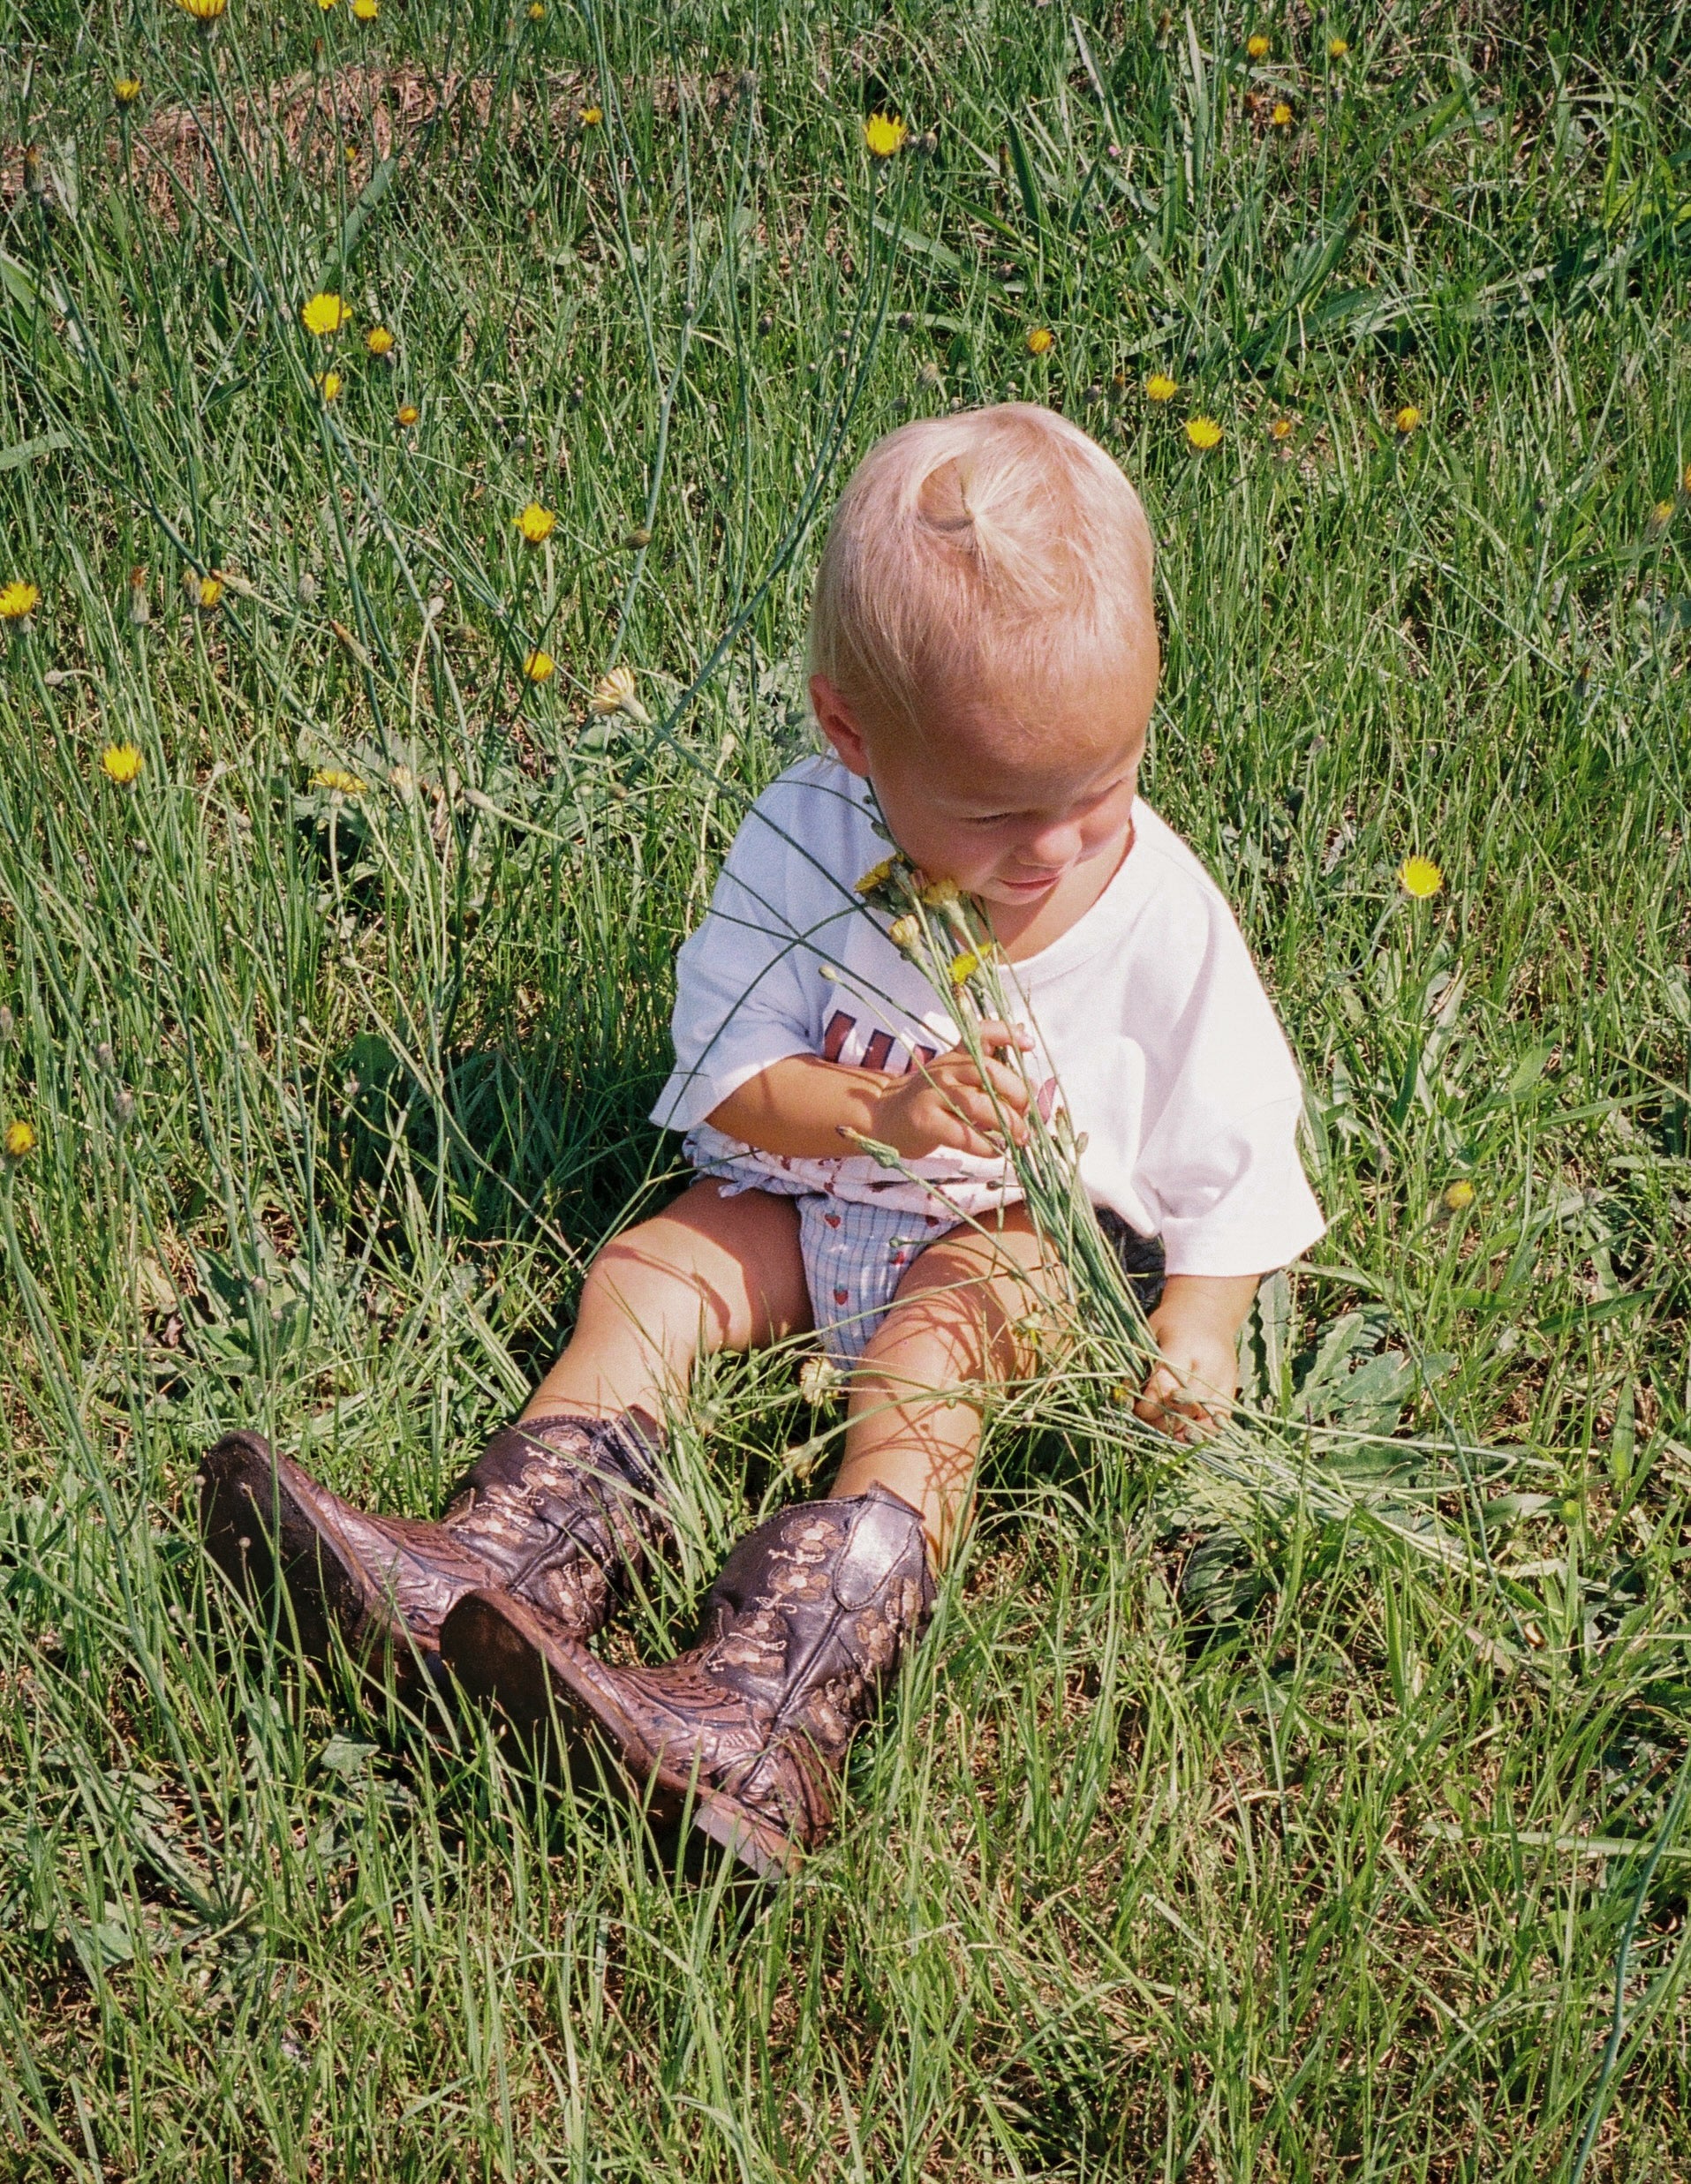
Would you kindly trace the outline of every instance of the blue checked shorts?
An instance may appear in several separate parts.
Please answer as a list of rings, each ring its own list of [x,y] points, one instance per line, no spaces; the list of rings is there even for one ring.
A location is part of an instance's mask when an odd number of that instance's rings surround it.
[[[959,1224],[945,1218],[819,1193],[782,1189],[776,1184],[774,1194],[794,1196],[799,1217],[801,1251],[816,1331],[828,1357],[847,1365],[859,1357],[891,1305],[905,1272],[920,1250]],[[1159,1239],[1142,1237],[1110,1209],[1098,1208],[1099,1223],[1116,1251],[1143,1311],[1152,1312],[1160,1298],[1164,1277],[1164,1253]],[[700,1172],[719,1177],[728,1190],[772,1187],[771,1178],[747,1160],[698,1160]]]

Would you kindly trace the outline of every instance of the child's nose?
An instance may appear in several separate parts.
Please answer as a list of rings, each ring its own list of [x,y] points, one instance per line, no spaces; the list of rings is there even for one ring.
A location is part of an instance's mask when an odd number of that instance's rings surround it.
[[[1083,846],[1082,831],[1077,822],[1067,820],[1041,827],[1025,838],[1020,846],[1020,855],[1024,862],[1041,870],[1061,870],[1078,858]]]

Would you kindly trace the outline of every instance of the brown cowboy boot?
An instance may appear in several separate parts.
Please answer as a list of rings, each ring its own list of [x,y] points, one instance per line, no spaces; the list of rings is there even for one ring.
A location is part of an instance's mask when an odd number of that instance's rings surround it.
[[[472,1588],[494,1585],[541,1607],[563,1628],[585,1638],[603,1626],[669,1532],[656,1464],[658,1430],[641,1412],[610,1420],[552,1416],[506,1427],[494,1436],[454,1495],[440,1523],[376,1516],[353,1508],[253,1432],[232,1432],[208,1451],[201,1465],[200,1518],[207,1550],[237,1584],[267,1589],[280,1578],[287,1591],[303,1647],[319,1660],[331,1652],[331,1630],[380,1677],[389,1667],[402,1691],[418,1670],[438,1673],[440,1623],[455,1601]]]
[[[692,1822],[761,1874],[790,1872],[831,1824],[848,1745],[931,1615],[934,1592],[921,1517],[900,1498],[877,1486],[862,1496],[805,1503],[781,1512],[736,1545],[706,1600],[698,1646],[660,1667],[617,1668],[605,1663],[542,1610],[504,1592],[478,1590],[460,1599],[442,1626],[442,1659],[468,1693],[494,1699],[519,1728],[542,1735],[555,1718],[569,1741],[597,1734],[661,1826],[675,1823],[691,1800]]]

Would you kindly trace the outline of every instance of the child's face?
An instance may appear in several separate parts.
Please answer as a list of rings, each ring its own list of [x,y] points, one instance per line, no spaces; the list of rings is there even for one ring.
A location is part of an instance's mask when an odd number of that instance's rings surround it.
[[[819,725],[849,772],[871,779],[888,826],[904,855],[932,877],[954,878],[965,892],[1004,907],[1034,911],[1062,892],[1096,877],[1100,892],[1123,855],[1158,676],[1153,648],[1122,671],[1085,676],[1034,704],[1009,690],[982,688],[963,704],[936,708],[919,737],[863,727],[838,692],[824,678],[813,677],[810,690]]]

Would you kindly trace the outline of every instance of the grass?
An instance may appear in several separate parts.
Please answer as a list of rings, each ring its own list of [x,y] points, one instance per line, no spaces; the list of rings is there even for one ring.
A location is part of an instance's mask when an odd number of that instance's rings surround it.
[[[0,2147],[17,2177],[1626,2179],[1691,2176],[1685,2031],[1687,1386],[1687,524],[1683,27],[1676,12],[1432,4],[1332,18],[1053,8],[467,7],[231,9],[210,37],[173,9],[37,0],[8,19],[0,102],[0,572],[42,592],[0,659],[0,1118],[36,1135],[0,1176],[6,1435],[0,1528]],[[1381,1480],[1383,1433],[1428,1477],[1471,1448],[1485,1504],[1447,1499],[1482,1567],[1438,1576],[1362,1530],[1289,1515],[1223,1520],[1072,1381],[1018,1398],[993,1433],[985,1517],[884,1737],[858,1755],[840,1840],[778,1894],[664,1872],[616,1808],[537,1787],[478,1722],[404,1720],[313,1678],[208,1574],[192,1535],[197,1452],[230,1422],[256,1424],[360,1499],[423,1514],[557,1346],[593,1246],[676,1172],[644,1117],[664,1069],[670,964],[747,798],[806,744],[799,651],[816,527],[851,460],[899,417],[1017,389],[1085,420],[1141,484],[1159,539],[1167,670],[1146,788],[1228,889],[1304,1064],[1326,1241],[1266,1298],[1253,1337],[1253,1400],[1322,1427],[1323,1464]],[[634,1633],[656,1646],[740,1525],[834,1445],[781,1355],[712,1374],[686,1421],[685,1557]],[[590,714],[585,695],[614,661],[633,666],[653,727]],[[938,140],[872,169],[860,123],[885,106]],[[307,336],[298,307],[328,287],[356,313],[338,336]],[[1438,862],[1443,889],[1415,904],[1394,878],[1411,852]],[[511,520],[533,498],[559,523],[530,549]],[[143,759],[128,787],[99,764],[121,742]]]

